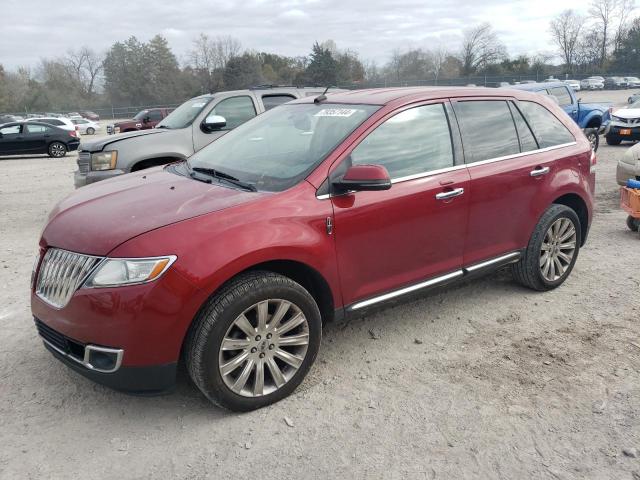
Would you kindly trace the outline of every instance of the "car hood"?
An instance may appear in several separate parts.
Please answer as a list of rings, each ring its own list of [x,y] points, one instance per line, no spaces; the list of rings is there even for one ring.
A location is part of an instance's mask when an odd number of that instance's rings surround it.
[[[615,111],[611,114],[613,115],[620,118],[628,119],[639,118],[640,116],[640,109],[633,108],[633,109],[628,108],[624,108]]]
[[[120,141],[143,136],[165,134],[170,131],[166,129],[149,129],[147,130],[143,130],[118,134],[95,140],[85,140],[83,139],[80,150],[92,152],[102,151],[107,146]]]
[[[43,232],[41,244],[87,254],[104,256],[123,242],[144,233],[177,222],[252,201],[272,194],[259,192],[250,192],[213,184],[208,184],[172,173],[165,167],[157,167],[96,183],[79,189],[56,205],[50,214],[48,222]]]

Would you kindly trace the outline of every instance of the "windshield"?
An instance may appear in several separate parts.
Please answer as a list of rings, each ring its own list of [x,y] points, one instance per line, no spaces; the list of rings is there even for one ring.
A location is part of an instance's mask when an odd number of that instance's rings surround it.
[[[307,176],[340,142],[380,107],[371,105],[327,104],[297,104],[280,106],[259,116],[230,132],[195,154],[188,160],[189,166],[213,169],[232,175],[242,181],[255,185],[258,190],[275,191],[282,191],[296,184]]]
[[[178,107],[174,110],[157,125],[156,128],[162,128],[177,129],[184,128],[190,125],[207,104],[214,98],[212,97],[200,97],[189,100]]]
[[[142,121],[147,114],[148,114],[148,110],[143,110],[139,112],[133,117],[133,119],[138,121]]]

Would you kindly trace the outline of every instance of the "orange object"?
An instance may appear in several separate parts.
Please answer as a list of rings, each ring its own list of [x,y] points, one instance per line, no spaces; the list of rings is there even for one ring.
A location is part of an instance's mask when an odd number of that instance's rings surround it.
[[[633,189],[626,187],[622,187],[620,191],[621,195],[620,205],[628,214],[634,218],[640,219],[640,189]]]

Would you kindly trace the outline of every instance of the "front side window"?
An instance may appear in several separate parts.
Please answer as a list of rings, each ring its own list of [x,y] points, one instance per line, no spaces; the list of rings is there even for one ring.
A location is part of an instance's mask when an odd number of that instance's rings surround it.
[[[162,119],[162,115],[161,111],[155,110],[151,111],[150,111],[148,115],[150,121],[158,121]]]
[[[565,127],[561,121],[542,105],[529,101],[520,101],[518,105],[532,130],[536,138],[540,148],[544,148],[574,142],[575,139],[569,130]]]
[[[19,134],[20,132],[20,125],[11,125],[13,126],[9,126],[2,128],[0,128],[0,133],[3,135],[10,135]]]
[[[560,106],[564,106],[571,105],[573,102],[570,94],[567,87],[554,87],[548,89],[548,94],[555,97],[557,99]]]
[[[231,97],[223,100],[215,106],[209,115],[218,115],[224,117],[226,121],[226,126],[223,130],[228,130],[233,129],[244,123],[248,120],[256,116],[256,111],[251,97],[247,96],[241,96],[237,97]]]
[[[258,190],[273,191],[282,191],[293,186],[302,180],[354,130],[380,108],[372,105],[322,104],[302,104],[282,105],[263,114],[216,140],[189,158],[188,165],[193,168],[197,167],[215,169],[231,175],[242,181],[254,184]]]
[[[383,165],[388,170],[391,180],[453,166],[453,151],[448,121],[443,104],[433,104],[412,108],[401,112],[387,120],[366,137],[351,153],[352,165],[365,164]]]
[[[281,94],[283,95],[266,95],[262,97],[262,101],[265,109],[265,111],[269,110],[284,103],[286,103],[295,99],[295,96],[290,95]]]
[[[519,143],[513,119],[506,101],[490,100],[480,100],[478,101],[464,101],[456,103],[456,115],[460,124],[465,158],[466,163],[470,163],[492,159],[520,153]]]
[[[200,97],[189,100],[178,107],[174,110],[158,124],[156,128],[178,129],[185,128],[190,125],[208,104],[215,98],[211,96],[206,96],[204,97]]]

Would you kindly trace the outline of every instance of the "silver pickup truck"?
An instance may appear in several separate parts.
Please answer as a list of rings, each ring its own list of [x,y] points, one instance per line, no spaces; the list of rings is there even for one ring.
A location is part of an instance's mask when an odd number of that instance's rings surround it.
[[[83,140],[79,148],[78,169],[75,173],[74,181],[76,188],[122,174],[185,159],[227,132],[259,114],[284,103],[306,96],[316,96],[323,93],[324,88],[305,88],[264,86],[246,90],[230,91],[204,95],[189,100],[174,110],[153,129],[124,133],[95,140]],[[329,90],[330,93],[339,90]]]

